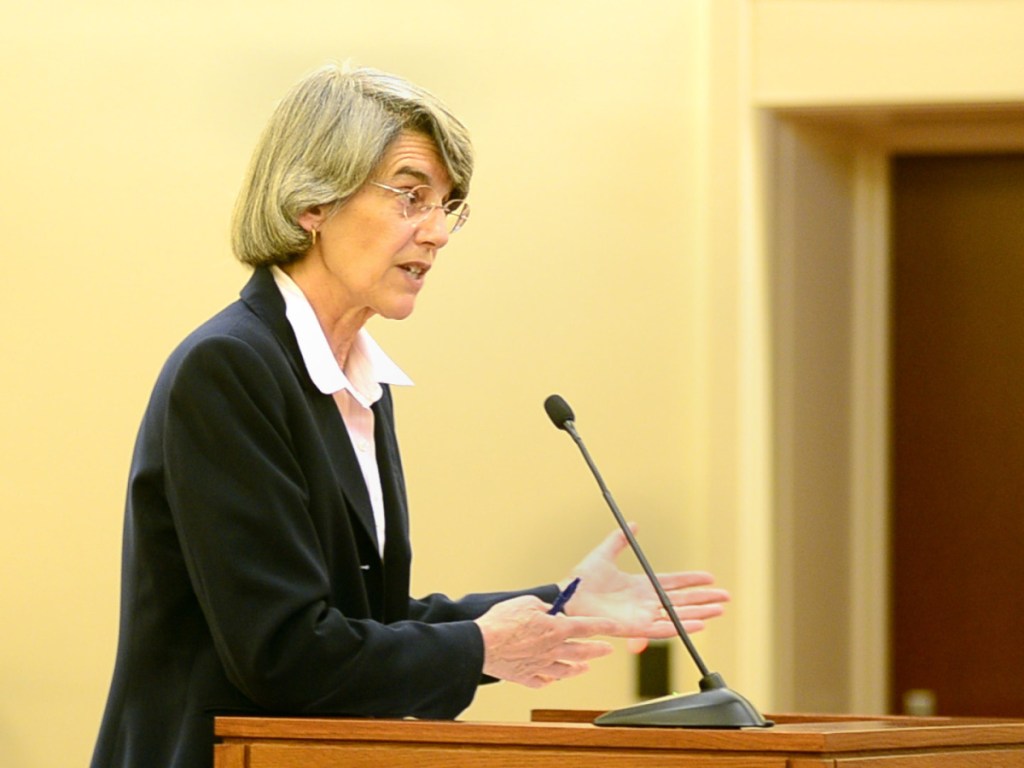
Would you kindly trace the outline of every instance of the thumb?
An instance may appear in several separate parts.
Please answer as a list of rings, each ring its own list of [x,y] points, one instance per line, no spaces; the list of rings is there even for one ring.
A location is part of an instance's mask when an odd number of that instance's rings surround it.
[[[599,544],[594,552],[610,560],[615,560],[618,556],[628,545],[628,541],[624,532],[617,528],[607,535],[605,539]],[[629,522],[628,525],[631,532],[635,535],[638,529],[636,522]]]
[[[639,654],[646,650],[649,643],[648,639],[644,637],[635,637],[633,638],[629,638],[626,642],[626,646],[628,651],[635,654]]]

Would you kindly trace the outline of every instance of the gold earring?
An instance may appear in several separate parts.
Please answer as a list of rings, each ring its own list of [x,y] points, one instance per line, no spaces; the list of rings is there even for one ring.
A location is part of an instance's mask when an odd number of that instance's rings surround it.
[[[310,232],[312,239],[311,247],[315,247],[317,239],[317,231],[314,227]]]

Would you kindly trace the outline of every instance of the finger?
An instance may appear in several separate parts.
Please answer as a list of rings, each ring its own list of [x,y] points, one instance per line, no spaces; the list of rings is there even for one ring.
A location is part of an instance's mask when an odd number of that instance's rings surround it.
[[[577,662],[587,661],[605,656],[613,653],[614,647],[609,643],[602,641],[567,641],[553,650],[551,655],[555,656],[557,660]]]
[[[588,666],[584,664],[578,665],[557,667],[543,673],[536,673],[522,682],[528,687],[536,689],[544,687],[554,682],[577,676],[589,670]]]
[[[707,604],[698,606],[690,606],[679,608],[676,612],[677,617],[681,620],[703,620],[717,617],[724,613],[724,607],[717,604]],[[667,615],[664,619],[668,620]]]
[[[541,675],[532,675],[521,680],[516,681],[531,689],[539,689],[549,684],[554,681],[549,677]]]
[[[590,667],[585,661],[577,663],[566,665],[563,664],[560,668],[561,674],[558,679],[563,680],[575,677],[589,671]]]
[[[692,589],[688,590],[675,590],[667,593],[672,603],[675,607],[694,606],[706,604],[716,604],[729,602],[731,596],[727,591],[719,589]]]
[[[677,632],[675,625],[663,608],[659,608],[658,612],[650,616],[649,620],[630,626],[622,636],[630,636],[656,638],[673,637]],[[707,620],[712,619],[724,613],[723,606],[707,605],[695,607],[689,607],[676,611],[676,616],[687,632],[695,632],[704,629]]]
[[[646,638],[651,639],[664,639],[674,637],[678,634],[675,627],[671,622],[661,622],[650,625],[645,633]],[[683,622],[684,627],[688,633],[691,631],[687,626],[687,622]],[[696,621],[691,623],[695,625],[700,624],[703,629],[703,622]]]
[[[551,662],[542,669],[538,671],[538,675],[555,680],[567,679],[583,673],[589,670],[589,665],[585,662],[571,662],[560,659]]]
[[[647,632],[645,632],[646,637],[650,639],[663,639],[676,637],[678,634],[674,624],[670,622],[659,622],[649,626]],[[687,634],[691,634],[702,631],[706,626],[705,621],[698,619],[688,619],[681,622]]]
[[[570,617],[561,615],[553,618],[560,622],[565,638],[578,638],[591,637],[595,635],[617,635],[623,630],[621,623],[612,619],[587,617]]]
[[[724,613],[724,607],[717,604],[704,604],[696,606],[688,606],[680,607],[674,612],[677,618],[682,622],[691,621],[702,621],[720,616]],[[662,622],[673,623],[667,612],[663,608],[659,608],[657,615],[653,617],[652,622]]]
[[[682,589],[709,585],[715,582],[713,574],[703,571],[683,571],[681,572],[674,572],[657,574],[658,581],[665,590]]]
[[[628,639],[626,642],[626,647],[629,652],[636,654],[642,653],[647,647],[650,641],[645,637],[634,637]]]

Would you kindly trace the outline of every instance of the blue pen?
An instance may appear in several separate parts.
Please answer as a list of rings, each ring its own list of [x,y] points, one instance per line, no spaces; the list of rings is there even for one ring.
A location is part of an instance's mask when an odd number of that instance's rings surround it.
[[[564,608],[575,592],[580,582],[580,577],[575,577],[569,584],[556,598],[548,612],[549,615],[555,615],[560,613],[564,613]]]

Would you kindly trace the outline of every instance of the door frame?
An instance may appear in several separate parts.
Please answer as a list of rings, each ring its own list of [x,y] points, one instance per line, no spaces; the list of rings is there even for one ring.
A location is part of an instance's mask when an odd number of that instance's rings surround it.
[[[776,373],[772,398],[776,450],[773,465],[776,530],[773,593],[776,615],[773,646],[776,650],[775,707],[782,712],[817,709],[807,692],[825,684],[838,692],[842,710],[861,713],[887,712],[889,677],[889,368],[889,196],[889,158],[896,153],[976,153],[1024,151],[1024,103],[940,105],[890,105],[763,109],[760,122],[761,167],[750,172],[764,181],[763,206],[766,229],[764,253],[775,301],[771,314],[771,364]],[[845,566],[836,583],[847,595],[808,612],[794,597],[802,579],[838,578],[827,572],[830,564],[809,559],[792,534],[812,522],[821,526],[822,509],[803,504],[795,490],[810,468],[799,449],[803,436],[793,413],[800,383],[785,374],[807,363],[794,308],[786,306],[786,275],[812,264],[814,250],[801,248],[799,235],[822,216],[831,216],[838,224],[836,245],[845,255],[848,331],[841,337],[849,367],[838,366],[834,373],[836,389],[847,393],[843,403],[848,429],[838,432],[826,450],[845,467],[831,489],[833,533],[846,541]],[[809,171],[840,176],[838,184],[849,193],[824,200],[808,194],[794,174],[794,163],[809,163]],[[826,645],[836,658],[835,679],[821,681],[820,669],[807,668],[795,649],[797,639],[805,646]],[[827,634],[837,626],[845,629],[845,643]]]

